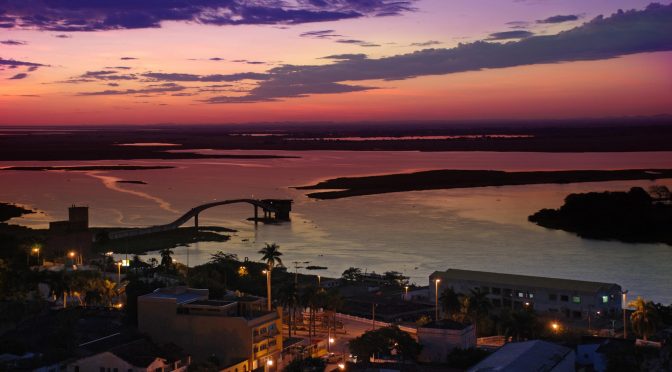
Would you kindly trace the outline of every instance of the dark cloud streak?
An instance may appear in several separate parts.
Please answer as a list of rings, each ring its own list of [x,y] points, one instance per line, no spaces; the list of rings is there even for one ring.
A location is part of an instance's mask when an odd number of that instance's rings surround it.
[[[213,97],[206,101],[212,103],[242,103],[271,101],[289,97],[300,97],[310,94],[355,92],[370,89],[370,87],[343,84],[350,81],[381,80],[398,80],[431,75],[440,75],[470,71],[562,62],[599,60],[613,58],[629,54],[672,50],[672,5],[651,4],[645,10],[620,12],[608,18],[600,17],[575,28],[555,35],[533,36],[516,41],[497,43],[482,41],[460,45],[450,49],[426,49],[412,53],[377,59],[368,59],[361,55],[328,56],[336,63],[325,65],[285,65],[268,70],[265,79],[243,96],[229,97]]]
[[[78,0],[0,0],[0,8],[3,10],[1,28],[32,29],[68,32],[150,28],[160,27],[163,21],[191,22],[214,25],[287,24],[297,24],[330,21],[366,17],[375,17],[396,15],[416,10],[413,6],[415,0],[297,0],[295,4],[284,0],[141,0],[98,0],[94,1]]]
[[[487,40],[494,41],[502,40],[521,39],[530,37],[535,35],[533,32],[522,30],[517,31],[507,31],[494,33],[490,34]]]
[[[537,23],[542,24],[555,24],[559,23],[575,21],[579,20],[580,17],[577,15],[557,15],[545,19],[543,20],[538,20]]]

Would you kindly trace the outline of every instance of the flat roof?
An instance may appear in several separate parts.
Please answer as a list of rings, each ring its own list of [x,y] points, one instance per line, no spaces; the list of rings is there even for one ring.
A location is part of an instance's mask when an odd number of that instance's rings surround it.
[[[207,300],[207,295],[201,292],[197,292],[189,290],[183,291],[161,291],[161,288],[153,292],[144,295],[139,297],[149,298],[166,299],[175,299],[177,304],[183,304],[192,302],[198,300],[202,300],[204,296]]]
[[[197,301],[189,302],[188,305],[190,305],[211,306],[212,307],[223,307],[227,305],[233,304],[235,302],[229,301],[208,300],[195,300]]]
[[[556,344],[540,340],[522,342],[508,343],[473,367],[468,370],[469,372],[490,371],[550,371],[562,361],[572,350],[566,347]]]
[[[615,286],[620,288],[620,286],[614,283],[607,283],[577,280],[524,275],[465,270],[457,269],[449,269],[445,271],[437,271],[431,274],[430,277],[439,277],[446,280],[484,282],[522,288],[529,287],[539,287],[555,289],[584,291],[585,292],[596,292],[600,290],[604,290]]]
[[[450,330],[463,330],[471,325],[470,324],[462,323],[447,319],[443,319],[438,321],[433,321],[422,326],[421,328],[445,329]]]

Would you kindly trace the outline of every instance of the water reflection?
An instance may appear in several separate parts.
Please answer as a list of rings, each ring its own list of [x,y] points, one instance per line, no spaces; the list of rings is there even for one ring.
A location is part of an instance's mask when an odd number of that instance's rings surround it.
[[[0,200],[20,203],[43,210],[46,214],[15,220],[29,226],[46,227],[48,221],[66,218],[67,206],[74,203],[90,205],[92,226],[143,226],[168,223],[193,206],[209,201],[247,197],[270,198],[291,198],[295,200],[291,224],[254,226],[247,218],[253,214],[249,205],[234,205],[210,209],[200,216],[200,224],[230,227],[238,230],[227,243],[198,243],[189,248],[189,264],[194,265],[208,261],[211,254],[221,250],[258,260],[257,250],[266,242],[276,242],[281,245],[287,261],[309,261],[313,264],[329,268],[320,274],[337,276],[350,265],[369,271],[399,270],[410,276],[415,283],[426,284],[429,273],[451,267],[616,282],[633,293],[668,303],[672,302],[671,274],[672,247],[653,244],[632,244],[587,240],[559,231],[548,230],[527,222],[527,216],[539,209],[559,206],[566,195],[572,192],[624,190],[636,185],[647,187],[653,183],[647,181],[493,187],[400,193],[318,201],[306,198],[304,193],[288,187],[310,184],[326,178],[438,169],[550,170],[575,169],[672,168],[672,152],[578,154],[455,152],[450,153],[313,151],[303,152],[201,150],[205,153],[296,155],[301,158],[271,159],[134,160],[123,162],[134,165],[174,165],[175,169],[96,172],[97,178],[86,172],[34,172],[2,171],[3,182],[0,188]],[[123,189],[135,192],[130,193],[111,188],[104,182],[111,179],[139,179],[148,184],[124,184]],[[0,165],[71,165],[71,162],[5,162]],[[179,262],[187,262],[187,249],[175,249]],[[113,160],[76,163],[114,165]],[[160,208],[157,199],[168,203],[173,211]],[[672,187],[672,181],[658,181]]]

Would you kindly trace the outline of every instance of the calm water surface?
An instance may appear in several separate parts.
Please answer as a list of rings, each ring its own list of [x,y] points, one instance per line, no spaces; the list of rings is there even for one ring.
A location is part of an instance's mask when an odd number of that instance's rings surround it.
[[[493,187],[399,193],[320,201],[307,198],[304,193],[289,187],[310,184],[327,178],[437,169],[487,169],[516,171],[529,170],[658,168],[672,168],[672,152],[573,154],[534,153],[447,152],[438,153],[318,151],[302,152],[201,150],[211,154],[282,154],[300,156],[296,159],[238,159],[102,161],[88,162],[0,162],[0,166],[25,165],[90,165],[95,164],[172,165],[177,168],[161,170],[71,172],[60,171],[38,172],[3,171],[0,175],[0,200],[24,204],[44,212],[12,221],[29,226],[46,227],[49,221],[67,218],[67,207],[73,203],[89,205],[92,226],[144,226],[170,222],[195,205],[209,201],[246,197],[265,198],[291,198],[295,200],[291,223],[255,227],[246,218],[252,215],[252,206],[238,205],[210,209],[200,215],[200,224],[234,227],[237,231],[227,243],[196,243],[188,248],[175,249],[177,260],[194,265],[206,262],[212,253],[221,250],[256,260],[260,257],[256,252],[265,242],[277,242],[284,253],[283,260],[291,268],[291,261],[307,261],[330,269],[320,272],[326,276],[339,276],[346,267],[355,266],[370,271],[399,270],[410,276],[415,283],[426,285],[431,271],[458,268],[615,282],[637,295],[672,304],[672,247],[660,244],[630,244],[582,239],[562,231],[548,230],[527,222],[527,216],[541,208],[558,207],[568,193],[610,190],[626,190],[634,186],[649,187],[653,182],[640,181]],[[145,181],[147,185],[117,183],[118,179]],[[672,180],[657,181],[672,187]]]

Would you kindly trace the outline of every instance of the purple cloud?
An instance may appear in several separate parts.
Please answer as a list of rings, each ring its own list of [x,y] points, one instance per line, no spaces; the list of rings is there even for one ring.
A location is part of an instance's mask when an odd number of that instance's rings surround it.
[[[335,41],[338,43],[349,44],[353,44],[358,45],[364,47],[377,47],[381,46],[378,44],[367,42],[362,40],[352,39],[340,39]]]
[[[181,73],[153,73],[151,72],[141,75],[147,78],[156,81],[169,81],[192,82],[232,82],[244,80],[264,80],[269,78],[268,74],[262,73],[255,73],[251,72],[245,73],[223,74],[207,75],[200,75]]]
[[[115,95],[138,95],[144,97],[149,97],[155,94],[162,94],[168,92],[178,92],[187,89],[186,87],[173,83],[163,83],[165,84],[151,85],[147,86],[146,88],[140,89],[112,90],[97,91],[91,92],[81,92],[76,95],[83,96],[92,96]]]
[[[18,40],[13,40],[9,39],[11,40],[4,40],[0,41],[0,44],[12,46],[27,45],[27,42]]]
[[[17,67],[21,66],[36,67],[43,67],[47,65],[37,63],[21,61],[10,59],[4,59],[0,57],[0,66],[12,66]]]
[[[293,2],[282,0],[267,0],[261,1],[239,0],[107,0],[88,1],[84,0],[1,0],[0,5],[3,11],[1,28],[34,29],[65,32],[149,28],[160,27],[162,21],[178,21],[217,25],[276,24],[298,24],[314,22],[334,21],[353,18],[389,16],[414,11],[413,3],[418,0],[301,0]]]
[[[427,47],[437,45],[443,44],[441,43],[443,42],[432,40],[424,42],[418,42],[410,44],[410,46],[421,47]]]
[[[311,38],[323,39],[328,38],[340,37],[343,35],[336,34],[334,30],[318,30],[314,31],[310,31],[302,33],[298,36],[302,37]]]
[[[285,65],[267,70],[264,79],[242,96],[221,96],[208,99],[208,103],[242,103],[272,101],[289,97],[300,97],[311,94],[356,92],[373,88],[356,85],[349,85],[344,82],[376,80],[402,80],[420,76],[439,75],[471,71],[560,62],[600,60],[636,53],[666,51],[672,51],[672,5],[651,4],[644,10],[621,11],[607,18],[600,16],[576,28],[553,35],[533,36],[505,43],[481,41],[460,45],[454,48],[426,49],[411,53],[370,60],[362,55],[339,55],[326,57],[336,62],[325,65]]]
[[[533,32],[522,30],[515,31],[507,31],[494,33],[490,34],[488,40],[492,41],[501,40],[521,39],[530,37],[535,35]]]
[[[25,73],[19,73],[17,74],[16,74],[10,78],[7,79],[9,80],[17,80],[26,78],[29,75]]]
[[[577,15],[555,15],[557,16],[552,16],[547,18],[543,20],[538,20],[537,23],[542,24],[554,24],[566,22],[577,21],[580,17]]]

